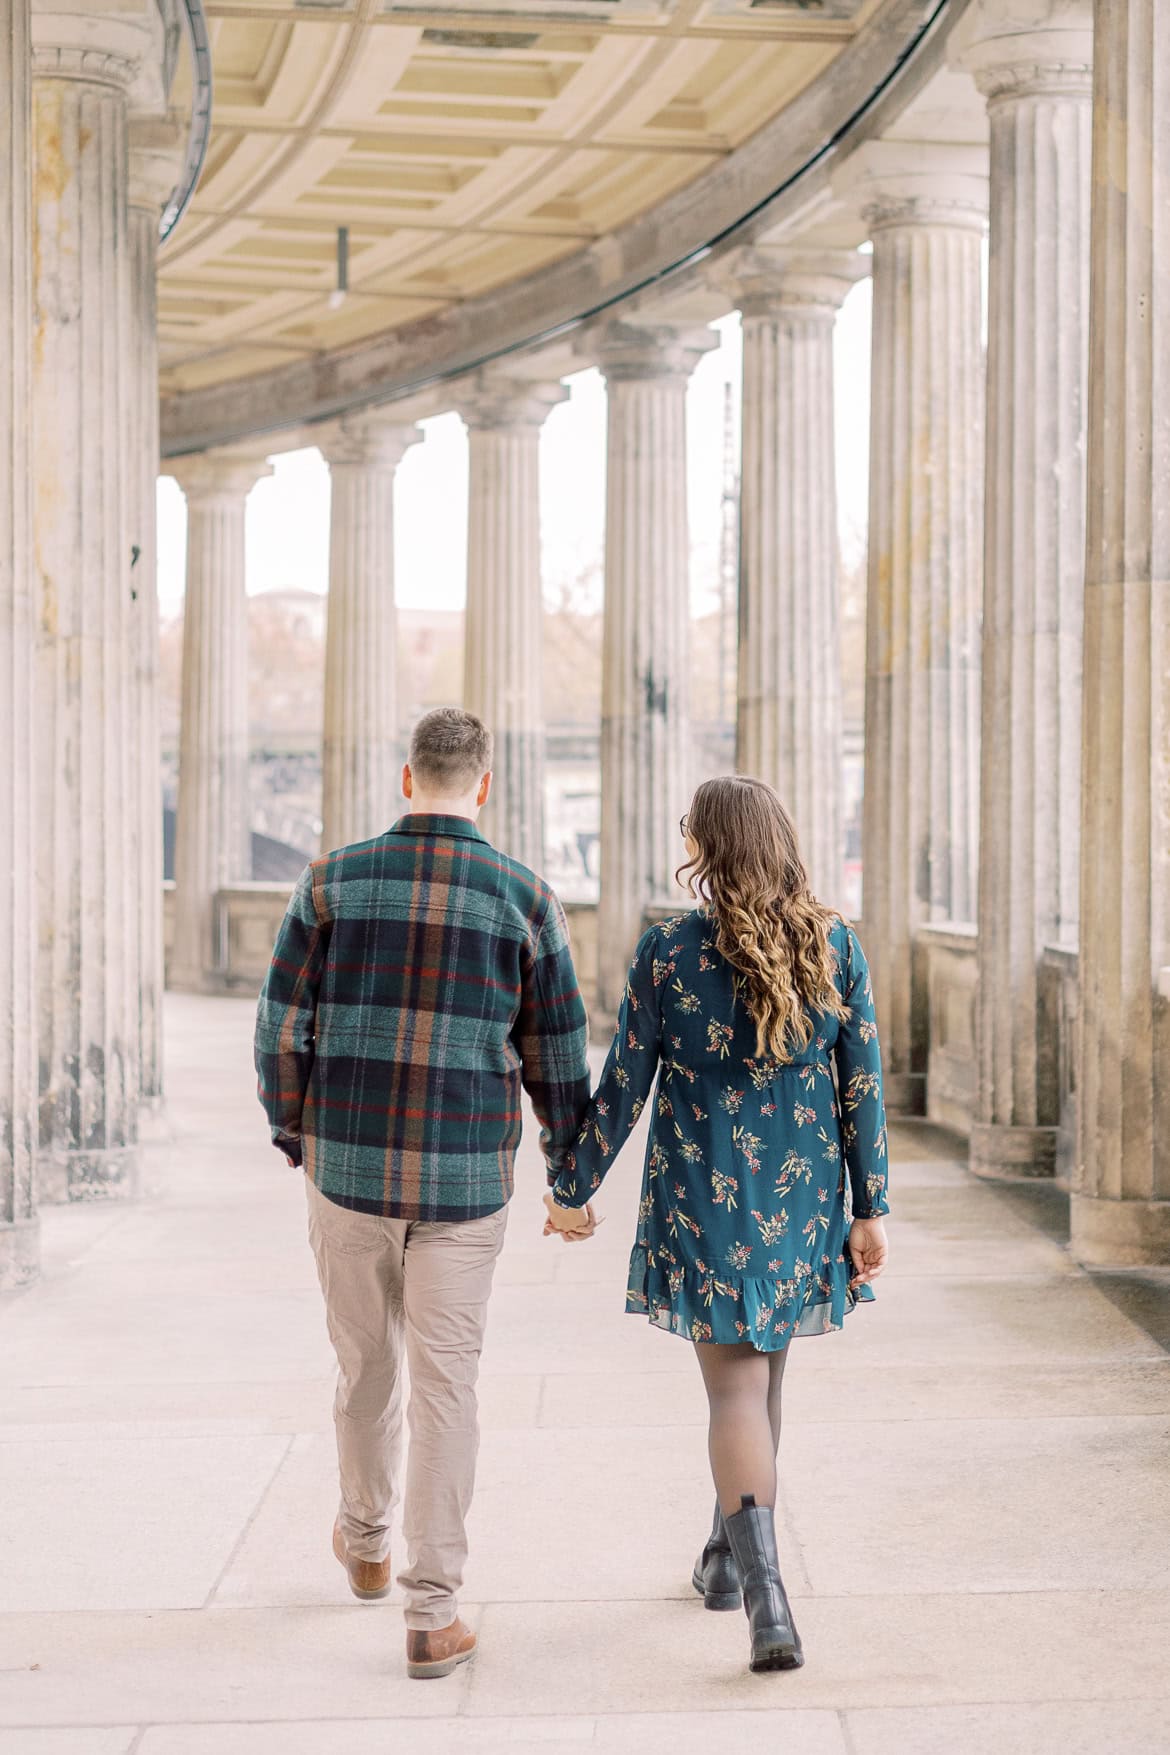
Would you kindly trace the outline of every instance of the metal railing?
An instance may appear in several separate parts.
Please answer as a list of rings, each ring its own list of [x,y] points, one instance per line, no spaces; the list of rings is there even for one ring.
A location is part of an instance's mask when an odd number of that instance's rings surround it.
[[[162,214],[160,222],[160,243],[166,239],[177,224],[193,195],[205,161],[211,130],[212,100],[212,59],[207,23],[201,0],[183,0],[188,36],[192,54],[192,107],[186,152],[180,179]]]

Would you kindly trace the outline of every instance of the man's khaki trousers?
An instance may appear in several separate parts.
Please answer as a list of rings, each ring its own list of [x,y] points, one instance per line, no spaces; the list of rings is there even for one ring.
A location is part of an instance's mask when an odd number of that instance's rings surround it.
[[[389,1526],[394,1505],[403,1496],[407,1566],[397,1577],[406,1597],[405,1621],[408,1629],[442,1629],[454,1621],[467,1553],[465,1521],[471,1503],[479,1438],[476,1385],[492,1279],[506,1229],[507,1210],[466,1222],[440,1223],[387,1219],[343,1208],[325,1198],[306,1176],[310,1238],[325,1299],[328,1329],[340,1367],[334,1409],[340,1472],[340,1526],[348,1551],[359,1559],[384,1560],[389,1550]],[[410,1437],[404,1497],[400,1492],[404,1353],[411,1387],[408,1413]]]

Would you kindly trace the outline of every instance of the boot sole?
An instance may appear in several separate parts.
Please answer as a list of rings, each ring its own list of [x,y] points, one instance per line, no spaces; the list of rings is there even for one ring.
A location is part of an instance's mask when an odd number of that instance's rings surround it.
[[[413,1679],[434,1679],[451,1674],[456,1668],[470,1660],[475,1654],[476,1647],[451,1658],[422,1663],[407,1661],[407,1675]]]
[[[703,1597],[705,1609],[716,1611],[732,1611],[742,1608],[742,1595],[738,1592],[732,1593],[708,1592],[698,1574],[692,1574],[692,1584],[697,1594]]]
[[[802,1667],[804,1661],[802,1652],[790,1644],[771,1646],[759,1652],[753,1652],[749,1666],[752,1673],[759,1673],[792,1670]]]

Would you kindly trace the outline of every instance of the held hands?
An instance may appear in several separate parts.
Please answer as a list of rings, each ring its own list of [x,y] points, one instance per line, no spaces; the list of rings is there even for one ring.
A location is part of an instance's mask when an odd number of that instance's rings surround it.
[[[550,1193],[545,1193],[544,1198],[547,1215],[543,1230],[543,1236],[559,1234],[564,1242],[569,1243],[586,1239],[592,1236],[600,1223],[605,1222],[596,1216],[590,1202],[583,1208],[568,1208],[557,1205]]]
[[[872,1282],[884,1271],[888,1257],[888,1246],[883,1219],[877,1217],[868,1219],[853,1219],[848,1238],[848,1251],[854,1270],[850,1283],[851,1289]]]

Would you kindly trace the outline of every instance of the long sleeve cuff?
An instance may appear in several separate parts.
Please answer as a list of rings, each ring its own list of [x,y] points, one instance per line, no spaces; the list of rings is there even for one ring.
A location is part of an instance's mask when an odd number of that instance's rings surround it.
[[[303,1155],[302,1142],[299,1136],[292,1136],[284,1133],[274,1128],[271,1133],[274,1146],[287,1156],[292,1159],[295,1166],[301,1167],[303,1163]]]

